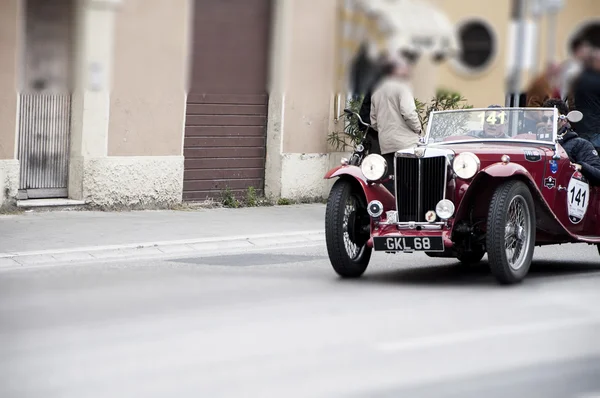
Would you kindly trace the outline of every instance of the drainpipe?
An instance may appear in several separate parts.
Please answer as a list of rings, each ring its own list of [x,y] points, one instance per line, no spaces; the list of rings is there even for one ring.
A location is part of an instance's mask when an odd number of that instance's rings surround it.
[[[564,0],[545,0],[548,14],[547,25],[547,64],[549,65],[555,61],[556,49],[556,45],[558,32],[557,27],[557,15],[559,11],[563,8],[564,4]]]
[[[523,67],[525,54],[525,44],[523,40],[526,34],[525,18],[526,10],[526,4],[525,0],[512,0],[511,19],[511,30],[516,30],[516,34],[511,37],[515,53],[515,63],[509,72],[507,87],[506,106],[517,106],[520,94],[521,79],[521,75]]]
[[[540,30],[540,23],[543,12],[542,0],[532,0],[531,7],[531,12],[533,23],[533,29],[534,39],[532,45],[531,63],[532,71],[534,75],[538,73],[539,69],[540,54],[540,50],[541,46],[538,46],[540,35],[538,34]]]

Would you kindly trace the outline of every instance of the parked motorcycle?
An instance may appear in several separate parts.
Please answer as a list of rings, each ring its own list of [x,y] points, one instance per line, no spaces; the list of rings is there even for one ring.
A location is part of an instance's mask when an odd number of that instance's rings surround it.
[[[347,164],[356,166],[360,166],[363,160],[367,155],[379,152],[373,147],[378,147],[378,139],[375,130],[373,130],[370,124],[365,123],[359,114],[349,109],[344,109],[344,114],[348,117],[355,116],[361,124],[367,128],[360,142],[355,146]]]

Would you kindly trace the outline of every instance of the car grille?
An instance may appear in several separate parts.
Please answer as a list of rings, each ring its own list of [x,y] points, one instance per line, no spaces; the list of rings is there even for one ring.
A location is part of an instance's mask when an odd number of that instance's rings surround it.
[[[425,213],[430,210],[434,210],[438,202],[443,199],[446,188],[447,181],[446,180],[447,162],[444,156],[424,158],[416,158],[396,157],[396,167],[395,180],[397,192],[397,199],[398,221],[403,222],[413,221],[416,222],[425,222]]]

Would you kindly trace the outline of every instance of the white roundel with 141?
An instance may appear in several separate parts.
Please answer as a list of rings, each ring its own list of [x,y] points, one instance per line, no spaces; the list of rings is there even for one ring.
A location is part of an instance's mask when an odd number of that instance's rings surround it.
[[[567,190],[567,197],[568,213],[570,221],[575,224],[581,222],[587,210],[589,202],[589,184],[582,179],[580,173],[576,172],[571,178]]]

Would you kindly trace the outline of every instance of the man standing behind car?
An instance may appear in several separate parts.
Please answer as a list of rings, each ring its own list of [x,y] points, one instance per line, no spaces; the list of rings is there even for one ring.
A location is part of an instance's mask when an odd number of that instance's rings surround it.
[[[597,149],[600,149],[600,49],[594,49],[592,52],[584,70],[575,81],[573,85],[573,104],[569,103],[572,108],[582,112],[584,116],[583,120],[574,125],[581,137],[591,141]]]
[[[410,67],[407,61],[399,57],[392,57],[390,61],[389,73],[379,82],[372,96],[371,111],[370,115],[372,128],[378,131],[378,135],[381,152],[388,165],[388,173],[393,175],[394,155],[396,151],[417,145],[422,132],[421,123],[416,108],[415,101],[409,81],[410,75]],[[389,182],[385,187],[394,193],[393,183]]]
[[[359,114],[362,120],[367,124],[371,125],[371,113],[372,95],[374,90],[382,78],[388,75],[390,66],[385,57],[381,57],[375,65],[376,69],[373,79],[369,85],[360,108]],[[369,153],[381,154],[378,136],[378,132],[372,126],[369,129],[367,139],[367,143],[369,147]],[[358,123],[358,128],[363,134],[367,132],[367,127],[360,123]]]

